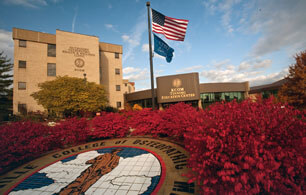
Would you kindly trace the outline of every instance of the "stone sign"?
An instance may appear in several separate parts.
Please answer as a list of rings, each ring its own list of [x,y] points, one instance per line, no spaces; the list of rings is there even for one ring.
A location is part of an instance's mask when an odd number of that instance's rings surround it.
[[[169,76],[157,77],[157,97],[158,103],[177,102],[181,101],[185,101],[200,100],[199,79],[198,73],[188,73],[190,74],[185,74],[175,75]]]

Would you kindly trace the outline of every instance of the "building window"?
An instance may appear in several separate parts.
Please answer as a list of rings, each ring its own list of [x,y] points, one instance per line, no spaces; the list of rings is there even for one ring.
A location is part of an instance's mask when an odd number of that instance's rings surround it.
[[[56,45],[54,44],[48,44],[47,56],[48,55],[50,57],[56,57]]]
[[[120,75],[120,69],[118,68],[115,69],[115,74],[118,75]]]
[[[118,59],[119,59],[119,53],[116,52],[115,54],[115,58]]]
[[[18,67],[21,68],[26,68],[26,61],[19,61],[19,63]]]
[[[116,85],[116,91],[120,91],[120,85]]]
[[[48,63],[47,66],[47,76],[56,76],[56,64],[54,63]]]
[[[26,45],[26,40],[19,40],[19,47],[26,47],[27,43]]]
[[[125,83],[125,87],[127,87],[127,83]]]
[[[117,108],[121,108],[121,102],[117,102]]]
[[[239,102],[243,100],[244,98],[244,92],[214,92],[216,93],[210,92],[212,93],[201,93],[200,95],[202,103],[202,105],[204,108],[211,104],[215,102],[221,101],[225,101],[229,102],[235,99]]]
[[[26,82],[18,82],[18,89],[21,90],[25,90],[26,88]]]
[[[18,104],[18,112],[22,114],[22,115],[26,115],[27,113],[27,105],[25,104]]]

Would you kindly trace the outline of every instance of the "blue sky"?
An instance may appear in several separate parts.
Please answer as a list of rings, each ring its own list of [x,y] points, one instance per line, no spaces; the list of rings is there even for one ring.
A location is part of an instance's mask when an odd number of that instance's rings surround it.
[[[151,7],[167,16],[189,20],[185,41],[181,42],[168,40],[162,35],[158,35],[175,50],[173,59],[171,63],[167,63],[165,59],[155,54],[154,60],[154,77],[192,72],[199,72],[201,82],[237,82],[250,81],[251,86],[274,82],[284,77],[288,72],[288,66],[294,63],[293,55],[306,49],[306,0],[196,0],[151,0]],[[136,83],[136,90],[150,89],[150,82],[146,1],[140,0],[11,0],[0,0],[0,48],[12,59],[13,55],[13,44],[11,33],[13,27],[26,29],[54,34],[56,29],[98,36],[101,42],[123,45],[123,77]]]

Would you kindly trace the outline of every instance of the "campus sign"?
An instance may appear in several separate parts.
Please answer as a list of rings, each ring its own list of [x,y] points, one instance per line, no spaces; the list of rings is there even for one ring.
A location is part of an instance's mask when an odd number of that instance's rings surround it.
[[[158,103],[176,102],[183,101],[188,101],[199,100],[200,98],[199,77],[198,73],[190,73],[188,74],[184,74],[168,76],[158,77],[157,80],[157,97]]]

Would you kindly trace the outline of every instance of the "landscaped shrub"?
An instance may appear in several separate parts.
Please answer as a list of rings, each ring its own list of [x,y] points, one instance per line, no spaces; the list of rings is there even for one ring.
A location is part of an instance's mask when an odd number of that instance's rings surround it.
[[[155,137],[162,136],[166,136],[171,137],[177,140],[182,140],[185,132],[200,118],[197,117],[198,113],[197,110],[191,106],[187,104],[181,103],[171,105],[171,106],[163,111],[155,110],[154,112],[150,109],[145,109],[141,111],[137,111],[131,112],[129,121],[129,125],[136,130],[132,132],[132,135],[151,135]]]
[[[17,122],[1,126],[0,127],[0,155],[1,159],[0,164],[0,173],[4,171],[9,167],[13,167],[26,162],[35,158],[39,156],[43,153],[57,147],[54,141],[50,136],[52,129],[49,127],[38,123],[28,122]]]
[[[73,117],[75,118],[70,118],[63,121],[59,124],[53,127],[53,131],[51,135],[50,134],[51,139],[59,141],[58,142],[59,146],[63,147],[67,146],[71,146],[82,143],[86,142],[89,136],[89,131],[88,122],[86,118],[81,118]]]
[[[190,152],[189,165],[193,171],[186,175],[190,178],[190,182],[197,181],[202,187],[203,193],[232,193],[255,194],[259,193],[292,194],[305,192],[304,185],[304,167],[303,144],[306,126],[305,117],[298,111],[290,107],[274,103],[272,99],[261,102],[252,102],[247,100],[240,103],[233,101],[229,103],[218,103],[210,106],[209,109],[199,113],[199,117],[206,120],[192,125],[192,130],[185,134],[185,147]]]
[[[122,137],[126,136],[129,132],[129,126],[128,126],[126,117],[124,115],[117,113],[108,113],[104,112],[103,111],[102,116],[98,116],[93,119],[92,118],[91,124],[92,124],[91,128],[90,135],[93,139],[98,138],[107,138]]]
[[[132,135],[151,135],[155,137],[160,133],[157,128],[160,124],[160,120],[161,120],[159,113],[161,111],[156,110],[152,111],[152,109],[145,108],[145,109],[138,111],[131,111],[127,113],[126,114],[126,115],[128,119],[128,124],[133,130]]]
[[[184,136],[184,135],[192,126],[198,122],[199,119],[200,121],[204,120],[197,116],[199,114],[196,109],[190,105],[182,103],[179,103],[172,105],[164,111],[159,113],[161,119],[159,125],[156,130],[160,133],[164,134],[177,140],[183,140]]]

